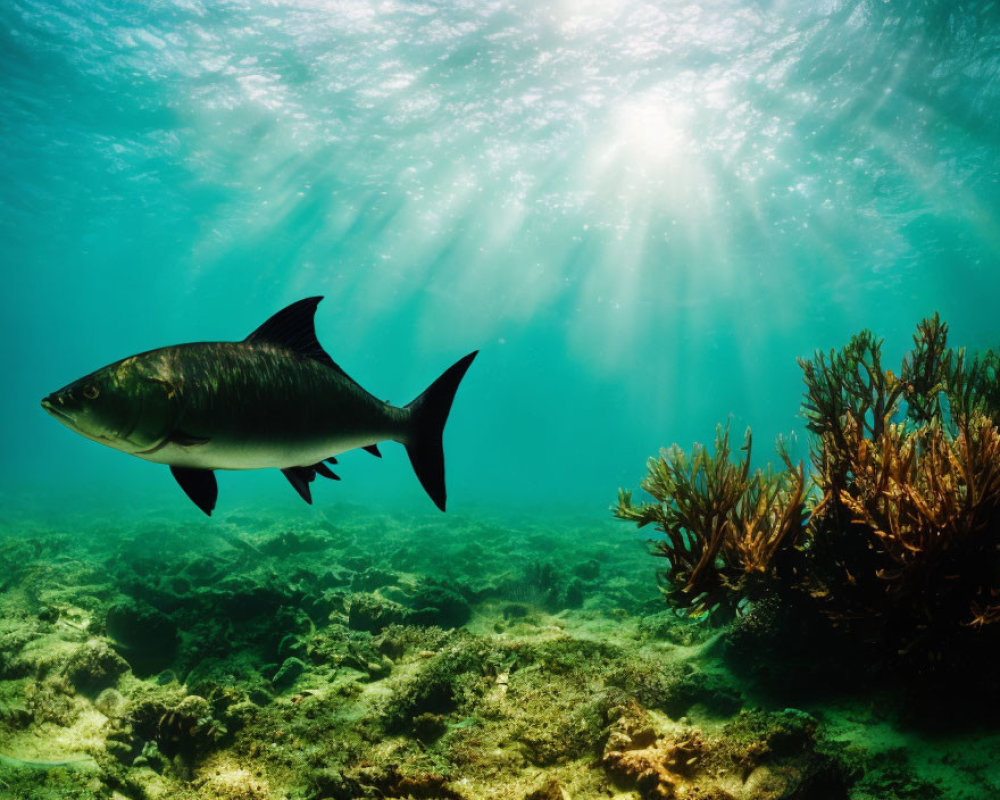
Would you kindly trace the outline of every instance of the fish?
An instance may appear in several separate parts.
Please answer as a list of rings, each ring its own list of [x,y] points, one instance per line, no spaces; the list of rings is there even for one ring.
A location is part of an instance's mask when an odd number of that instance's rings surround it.
[[[322,348],[315,333],[315,313],[322,296],[302,299],[277,312],[242,341],[186,343],[164,347],[127,357],[95,371],[46,396],[40,403],[45,411],[72,430],[96,442],[147,461],[168,465],[180,488],[206,516],[215,509],[218,493],[215,470],[279,469],[306,503],[312,503],[310,485],[317,475],[333,480],[341,479],[330,467],[340,453],[359,448],[381,458],[380,442],[401,442],[423,489],[442,512],[446,507],[443,433],[458,386],[479,350],[460,358],[411,403],[397,407],[375,397],[353,380]]]

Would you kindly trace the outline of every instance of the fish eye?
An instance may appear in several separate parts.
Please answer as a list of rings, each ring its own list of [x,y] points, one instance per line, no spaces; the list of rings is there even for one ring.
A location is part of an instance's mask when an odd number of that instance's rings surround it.
[[[99,395],[99,390],[94,384],[89,384],[84,387],[82,391],[83,395],[86,399],[92,400],[96,399]]]

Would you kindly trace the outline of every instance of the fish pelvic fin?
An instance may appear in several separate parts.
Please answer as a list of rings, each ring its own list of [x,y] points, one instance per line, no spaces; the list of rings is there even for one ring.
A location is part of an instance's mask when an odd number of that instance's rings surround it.
[[[218,493],[217,482],[213,470],[188,468],[170,465],[170,469],[173,476],[184,492],[198,507],[204,513],[210,516],[215,507]]]
[[[281,471],[306,503],[312,504],[311,490],[309,484],[313,482],[317,474],[321,475],[326,478],[340,481],[339,477],[322,462],[310,466],[285,468]]]
[[[443,443],[443,432],[458,386],[479,351],[473,351],[450,367],[420,395],[405,407],[410,413],[411,423],[409,435],[405,443],[406,450],[418,479],[430,498],[441,511],[446,511],[446,494]]]

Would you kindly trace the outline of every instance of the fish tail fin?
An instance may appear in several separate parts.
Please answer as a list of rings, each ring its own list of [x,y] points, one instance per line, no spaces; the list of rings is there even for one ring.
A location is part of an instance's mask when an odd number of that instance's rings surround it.
[[[405,444],[412,466],[423,488],[441,511],[445,511],[446,495],[443,444],[443,431],[459,384],[478,351],[474,351],[451,366],[420,395],[405,407],[410,412],[411,422],[410,434]]]

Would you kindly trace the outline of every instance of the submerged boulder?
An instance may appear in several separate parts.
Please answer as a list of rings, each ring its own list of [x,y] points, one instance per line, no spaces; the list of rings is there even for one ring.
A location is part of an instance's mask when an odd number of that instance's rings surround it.
[[[115,685],[119,677],[129,669],[129,664],[103,641],[90,641],[78,648],[69,658],[64,669],[64,673],[71,684],[80,692],[87,695],[96,695],[102,691]]]
[[[410,611],[398,603],[382,598],[374,594],[360,593],[351,596],[348,614],[348,626],[353,630],[377,633],[390,625],[409,622]]]
[[[410,619],[413,624],[426,625],[436,625],[444,629],[460,627],[470,620],[472,612],[469,602],[459,593],[445,586],[426,584],[417,591],[411,602],[415,610]]]

